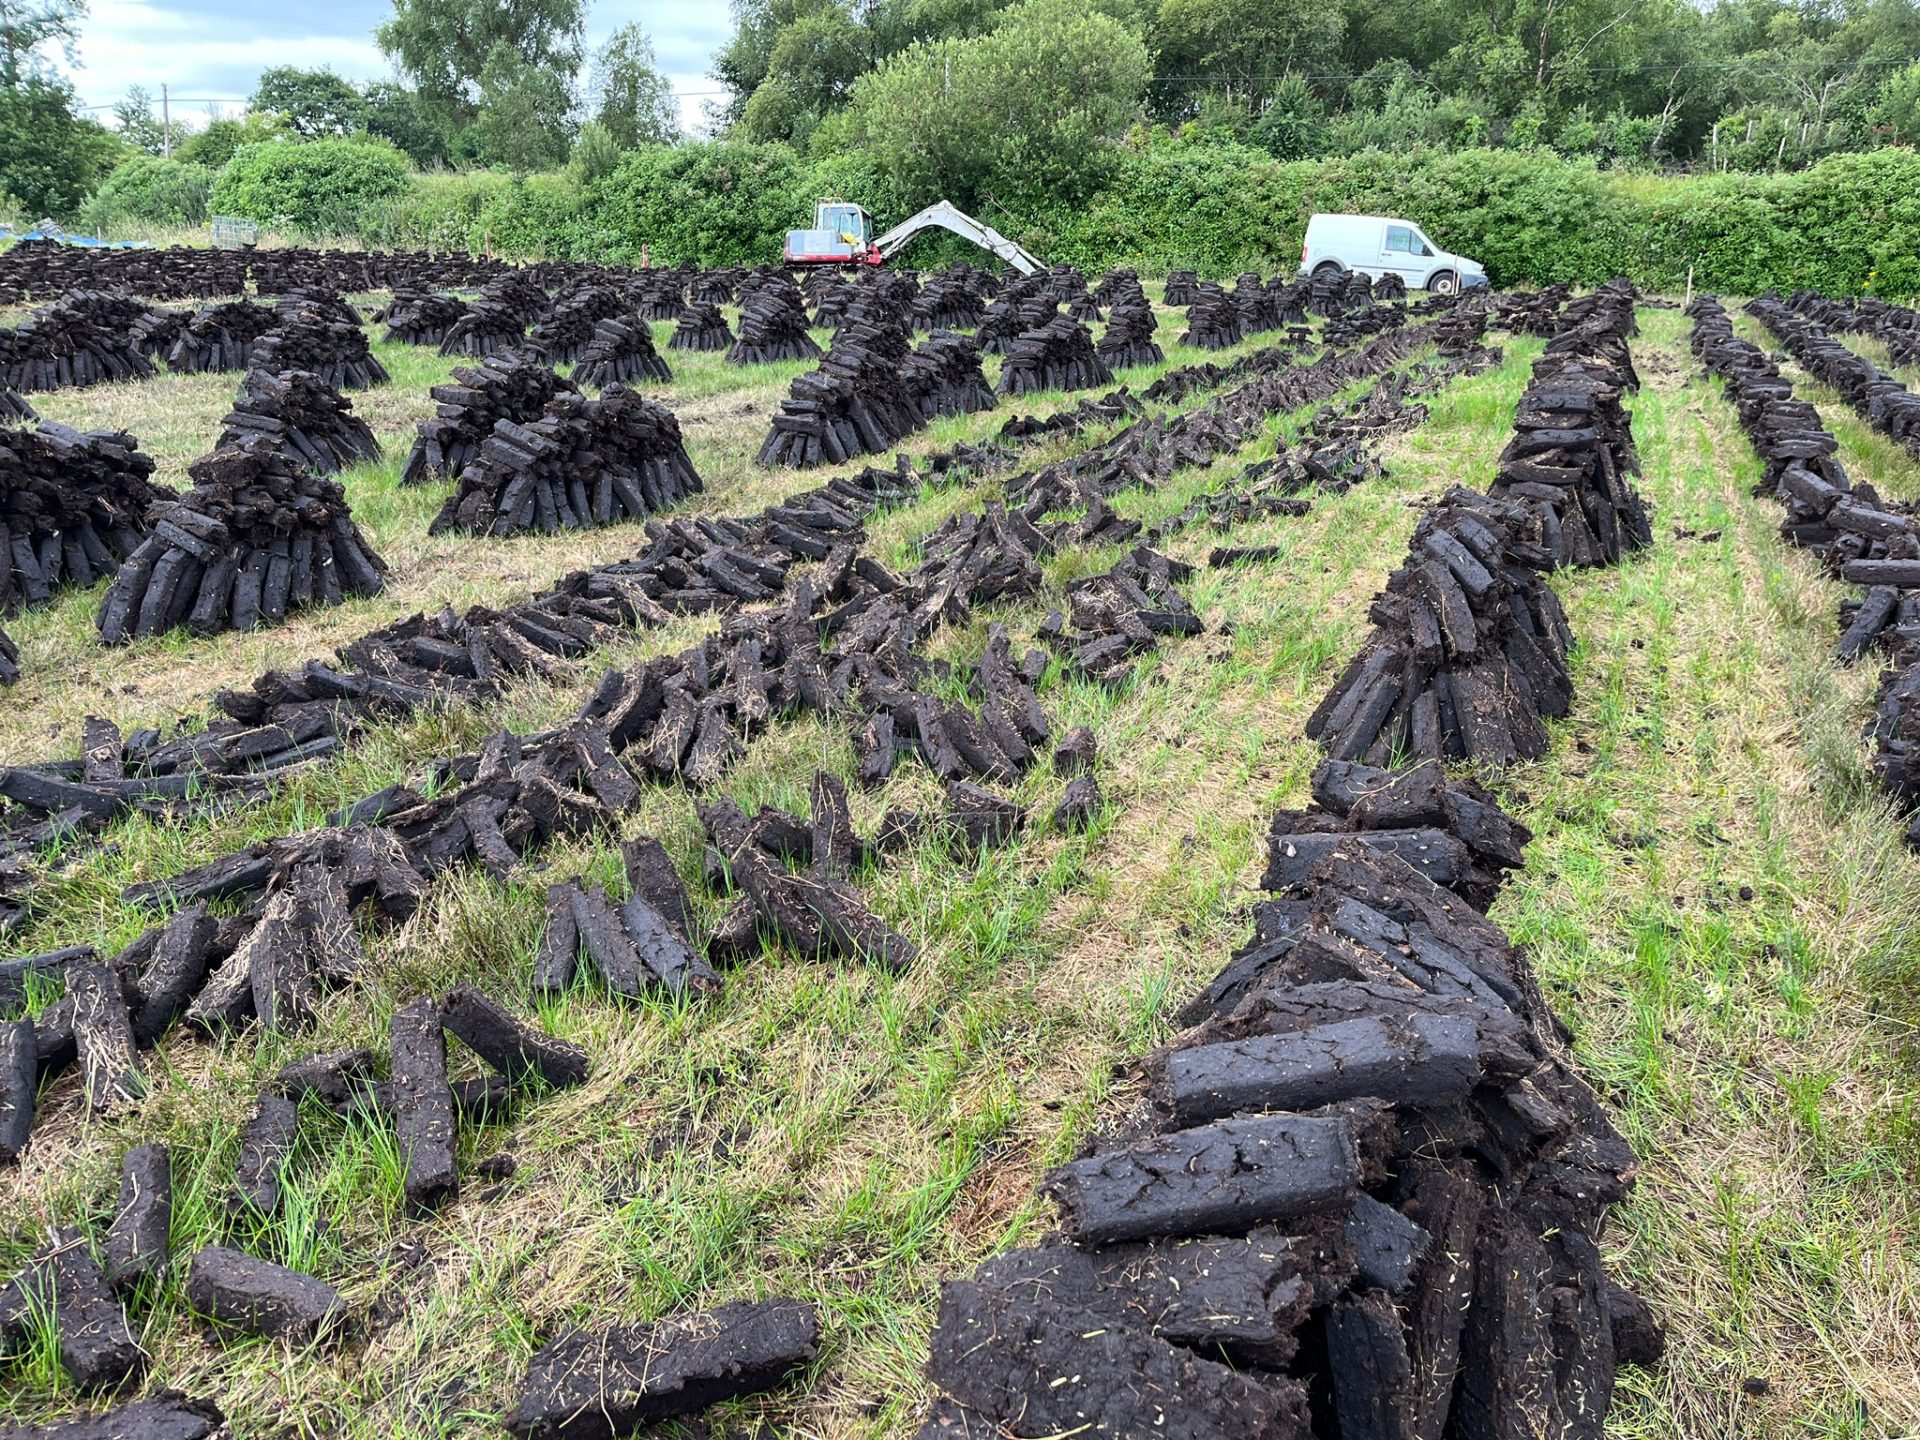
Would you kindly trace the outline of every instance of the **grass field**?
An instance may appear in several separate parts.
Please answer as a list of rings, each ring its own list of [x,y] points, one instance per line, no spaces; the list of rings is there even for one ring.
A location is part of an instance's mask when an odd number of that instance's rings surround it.
[[[535,1346],[563,1323],[600,1324],[745,1296],[795,1294],[821,1307],[826,1344],[808,1384],[723,1413],[722,1424],[828,1437],[909,1434],[925,1397],[920,1372],[939,1278],[1050,1224],[1034,1183],[1097,1123],[1120,1063],[1165,1036],[1173,1010],[1243,936],[1268,816],[1302,800],[1317,754],[1301,725],[1365,632],[1365,604],[1401,556],[1421,499],[1489,480],[1538,342],[1501,337],[1504,363],[1433,396],[1428,424],[1386,444],[1389,475],[1294,518],[1236,528],[1231,543],[1280,545],[1274,560],[1197,574],[1184,588],[1208,632],[1164,645],[1117,694],[1052,672],[1040,692],[1056,735],[1084,722],[1099,735],[1107,812],[1088,834],[1030,833],[976,859],[928,842],[858,880],[878,912],[923,951],[903,977],[768,950],[708,1002],[619,1007],[587,988],[535,1006],[528,976],[548,880],[619,873],[613,846],[557,844],[505,892],[475,870],[446,876],[411,923],[370,937],[366,981],[330,1001],[314,1035],[210,1045],[178,1031],[158,1051],[156,1095],[134,1116],[86,1120],[71,1076],[53,1087],[26,1162],[0,1179],[0,1273],[11,1273],[51,1222],[103,1217],[123,1149],[148,1138],[175,1145],[177,1252],[225,1235],[338,1283],[364,1325],[335,1353],[209,1342],[189,1318],[176,1279],[135,1310],[155,1381],[218,1398],[241,1436],[427,1437],[490,1434]],[[1909,990],[1920,954],[1920,871],[1865,775],[1859,736],[1874,676],[1830,663],[1839,590],[1776,538],[1777,507],[1749,494],[1759,469],[1717,384],[1697,378],[1677,311],[1645,309],[1634,354],[1646,385],[1631,402],[1657,544],[1619,569],[1555,577],[1579,640],[1576,706],[1546,759],[1489,780],[1536,841],[1493,915],[1534,952],[1584,1065],[1643,1159],[1639,1193],[1616,1213],[1610,1257],[1670,1323],[1669,1362],[1654,1375],[1626,1371],[1611,1427],[1620,1436],[1880,1436],[1920,1430],[1920,1270]],[[86,713],[157,725],[201,709],[212,692],[423,607],[516,599],[572,568],[636,549],[632,530],[503,542],[425,536],[444,489],[396,484],[412,429],[448,364],[426,351],[380,346],[395,384],[354,400],[386,443],[386,461],[345,477],[359,522],[393,566],[389,593],[254,635],[96,647],[93,592],[11,620],[26,675],[0,706],[0,762],[74,753]],[[383,1130],[308,1114],[282,1211],[270,1221],[228,1213],[236,1136],[263,1081],[296,1054],[383,1042],[399,1003],[472,979],[590,1050],[595,1078],[463,1137],[463,1171],[499,1152],[518,1163],[424,1223],[405,1216],[395,1144]],[[15,947],[127,943],[146,922],[115,899],[120,888],[294,827],[501,728],[548,724],[574,708],[603,667],[681,648],[705,628],[688,620],[595,656],[570,685],[524,684],[491,705],[379,727],[260,807],[182,829],[129,822],[60,880],[57,903]],[[672,404],[708,490],[693,509],[732,514],[816,482],[750,462],[797,365],[746,370],[673,352]],[[211,441],[238,377],[200,376],[32,398],[49,418],[132,429],[172,481]],[[719,787],[742,803],[805,810],[813,771],[852,772],[846,727],[813,718],[776,722]],[[1057,555],[1042,594],[941,633],[935,653],[970,658],[996,620],[1023,650],[1069,579],[1110,565],[1117,547]],[[1848,465],[1889,494],[1920,498],[1912,462],[1795,373],[1842,440]],[[912,564],[919,536],[998,492],[993,480],[925,494],[871,526],[888,563]],[[77,1401],[45,1344],[0,1363],[0,1418],[32,1421]],[[652,832],[696,876],[701,835],[688,792],[654,787],[624,833]],[[1158,520],[1232,473],[1228,460],[1115,502],[1124,515]],[[912,765],[854,803],[860,826],[938,795],[929,771]],[[943,422],[904,448],[917,453],[998,430],[1002,412]],[[1044,816],[1064,783],[1042,764],[1016,792]],[[1198,526],[1163,548],[1202,562],[1215,537]],[[1292,415],[1243,451],[1254,459],[1307,417]],[[1032,451],[1034,463],[1105,438],[1097,431]]]

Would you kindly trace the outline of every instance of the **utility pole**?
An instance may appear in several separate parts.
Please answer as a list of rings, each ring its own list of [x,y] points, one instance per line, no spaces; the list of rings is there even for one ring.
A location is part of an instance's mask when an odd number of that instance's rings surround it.
[[[164,81],[162,87],[163,109],[163,153],[166,158],[171,159],[171,137],[170,104],[168,85]]]

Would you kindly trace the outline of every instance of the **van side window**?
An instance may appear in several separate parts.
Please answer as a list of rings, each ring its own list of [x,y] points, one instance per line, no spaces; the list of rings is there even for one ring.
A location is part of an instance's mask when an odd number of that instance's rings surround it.
[[[1385,250],[1391,253],[1417,253],[1412,228],[1402,226],[1387,226]]]
[[[1412,249],[1415,254],[1421,257],[1431,258],[1435,253],[1424,236],[1416,236],[1413,241]]]

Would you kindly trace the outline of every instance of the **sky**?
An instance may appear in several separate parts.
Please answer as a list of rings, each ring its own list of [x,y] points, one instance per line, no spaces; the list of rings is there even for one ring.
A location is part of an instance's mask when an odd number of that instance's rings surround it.
[[[65,65],[82,102],[110,122],[109,107],[137,84],[151,92],[157,113],[163,83],[174,97],[174,119],[198,126],[213,101],[230,115],[242,107],[260,70],[278,64],[330,69],[353,82],[392,77],[392,68],[373,40],[373,30],[392,13],[389,0],[325,0],[321,4],[244,0],[91,0],[73,65]],[[683,129],[697,128],[707,99],[717,99],[718,84],[707,75],[711,57],[732,31],[729,8],[718,0],[659,0],[645,5],[626,0],[589,0],[586,26],[589,54],[618,26],[638,21],[652,40],[660,66],[679,95]]]

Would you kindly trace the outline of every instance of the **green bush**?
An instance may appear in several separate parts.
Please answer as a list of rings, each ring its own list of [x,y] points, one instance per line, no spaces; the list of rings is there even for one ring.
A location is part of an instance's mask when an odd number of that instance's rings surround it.
[[[671,147],[650,145],[631,152],[615,172],[586,191],[584,219],[602,259],[637,263],[644,244],[655,263],[717,265],[778,263],[787,230],[810,219],[812,204],[796,154],[786,146],[700,141]]]
[[[116,168],[85,203],[80,216],[82,226],[98,234],[131,226],[195,226],[207,220],[208,204],[214,181],[214,172],[205,166],[141,154],[130,158]]]
[[[1648,290],[1677,291],[1687,283],[1735,294],[1805,287],[1838,294],[1920,295],[1920,155],[1903,147],[1839,156],[1792,174],[1676,176],[1601,167],[1593,157],[1568,158],[1546,149],[1482,149],[1404,154],[1370,151],[1327,160],[1290,162],[1232,139],[1139,132],[1111,150],[1107,182],[1083,204],[1057,200],[983,206],[977,213],[1051,262],[1071,262],[1090,272],[1123,263],[1154,273],[1181,266],[1225,276],[1250,267],[1267,273],[1296,266],[1306,219],[1316,211],[1395,214],[1416,220],[1443,246],[1482,261],[1495,285],[1595,284],[1623,273]],[[899,222],[923,197],[900,192],[870,150],[836,148],[806,163],[780,144],[702,143],[631,151],[611,174],[582,185],[563,172],[517,179],[493,173],[415,175],[403,193],[356,210],[354,232],[380,245],[634,263],[645,245],[657,263],[776,264],[786,230],[806,223],[818,197],[848,198],[867,205],[882,229]],[[915,242],[902,258],[923,268],[981,253],[942,232]],[[321,149],[314,145],[255,147],[289,153]],[[214,191],[219,209],[229,180],[223,174]]]
[[[220,173],[213,187],[212,208],[217,213],[251,219],[297,235],[318,238],[361,234],[372,216],[408,191],[408,163],[404,154],[388,142],[365,138],[343,138],[301,143],[272,142],[241,147]]]

